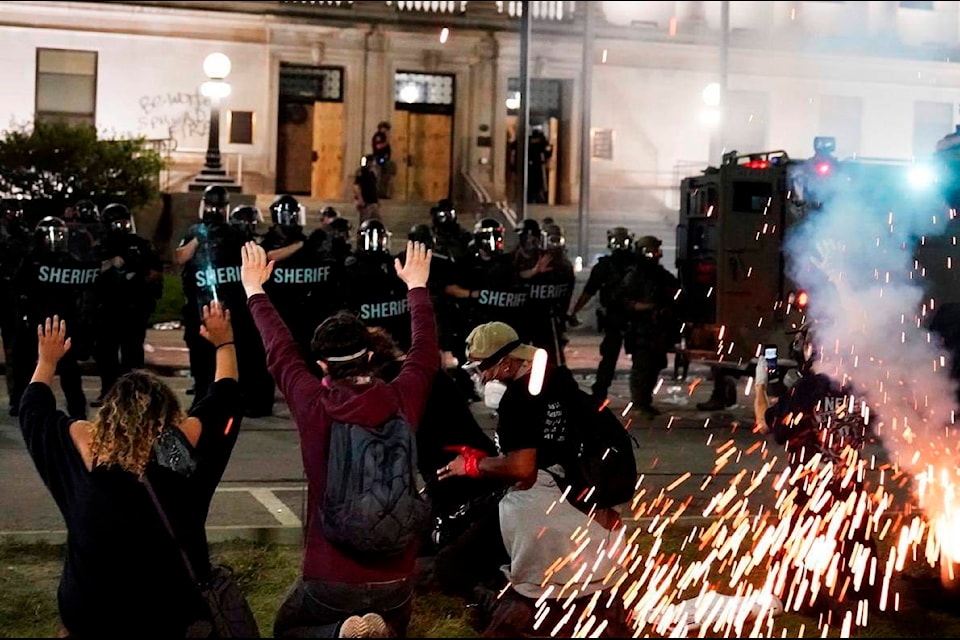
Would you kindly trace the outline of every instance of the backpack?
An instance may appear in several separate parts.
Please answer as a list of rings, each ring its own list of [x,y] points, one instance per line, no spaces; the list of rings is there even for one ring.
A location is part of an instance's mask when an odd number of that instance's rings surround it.
[[[331,428],[326,490],[319,516],[323,533],[331,543],[348,553],[369,556],[398,554],[424,535],[431,525],[431,507],[429,501],[419,492],[416,479],[416,445],[413,432],[408,422],[401,416],[395,416],[376,429],[335,421]]]
[[[564,375],[568,386],[565,407],[568,411],[567,430],[569,440],[574,448],[574,468],[566,468],[565,484],[572,486],[567,498],[574,504],[585,511],[594,506],[600,508],[612,508],[631,501],[635,495],[638,472],[634,449],[634,439],[614,412],[608,407],[601,407],[590,394],[583,390],[566,367],[558,367],[554,374]]]

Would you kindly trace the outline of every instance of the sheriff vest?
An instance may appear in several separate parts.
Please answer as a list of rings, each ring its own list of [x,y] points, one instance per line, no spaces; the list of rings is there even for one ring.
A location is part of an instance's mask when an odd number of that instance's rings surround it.
[[[197,287],[204,287],[215,286],[221,284],[240,282],[240,266],[231,266],[218,268],[210,267],[198,270],[196,274]]]
[[[524,306],[527,296],[526,292],[513,292],[495,291],[483,289],[479,291],[477,303],[481,305],[487,306],[507,308],[519,308]]]
[[[64,284],[86,284],[93,283],[97,278],[100,272],[100,268],[78,268],[46,266],[39,267],[38,282]]]
[[[278,267],[274,269],[272,279],[275,284],[307,284],[327,282],[330,274],[330,266],[320,266],[318,267],[304,267],[292,268]]]
[[[365,303],[360,306],[360,318],[364,320],[380,319],[401,316],[408,313],[408,301],[404,299],[373,303]]]
[[[570,284],[543,284],[539,285],[531,285],[529,288],[529,295],[531,299],[540,300],[555,300],[564,298],[570,291]]]

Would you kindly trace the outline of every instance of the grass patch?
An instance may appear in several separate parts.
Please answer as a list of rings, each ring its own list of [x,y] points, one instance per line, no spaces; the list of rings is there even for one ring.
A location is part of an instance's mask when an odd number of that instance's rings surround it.
[[[158,300],[156,308],[149,321],[151,326],[156,323],[182,320],[182,311],[184,300],[181,277],[179,272],[174,273],[164,272],[163,292],[160,300]]]
[[[54,637],[59,627],[56,600],[56,591],[62,567],[62,547],[53,544],[0,544],[0,638]],[[213,558],[233,567],[254,611],[264,637],[272,637],[273,616],[299,571],[301,548],[297,546],[235,541],[210,545]],[[904,596],[897,613],[873,613],[868,628],[854,628],[855,637],[877,638],[960,637],[960,614],[956,606],[960,599],[960,595],[945,593],[935,587],[936,577],[928,570],[919,569],[899,581],[897,588]],[[446,638],[476,638],[480,635],[471,627],[469,611],[464,600],[434,592],[424,592],[415,599],[409,637]],[[822,636],[817,619],[789,612],[776,619],[776,636],[816,638]],[[668,533],[664,545],[665,549],[679,549],[683,532]],[[839,637],[840,624],[831,627],[830,637]],[[718,634],[705,633],[700,637],[722,637]]]

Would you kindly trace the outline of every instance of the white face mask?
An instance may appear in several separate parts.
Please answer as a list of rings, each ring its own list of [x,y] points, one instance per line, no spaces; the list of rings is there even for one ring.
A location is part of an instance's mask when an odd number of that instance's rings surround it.
[[[484,404],[487,408],[497,410],[502,398],[507,388],[506,385],[498,380],[491,380],[484,385],[483,392]]]

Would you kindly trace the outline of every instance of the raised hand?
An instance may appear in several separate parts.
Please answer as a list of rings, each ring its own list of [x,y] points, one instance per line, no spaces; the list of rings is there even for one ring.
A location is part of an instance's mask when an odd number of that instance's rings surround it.
[[[225,309],[219,302],[214,301],[208,305],[204,305],[202,309],[202,324],[200,328],[200,335],[216,347],[234,341],[233,332],[229,310]]]
[[[397,275],[407,284],[408,289],[427,286],[429,275],[432,252],[423,243],[408,241],[405,254],[405,264],[401,264],[399,258],[395,259],[395,267]]]
[[[260,293],[264,293],[263,284],[269,280],[275,263],[267,259],[266,253],[260,245],[253,241],[248,241],[242,248],[241,282],[248,297]]]
[[[42,325],[38,325],[38,363],[55,367],[58,363],[69,350],[71,345],[71,339],[66,336],[66,323],[56,315],[51,318],[49,316]]]

